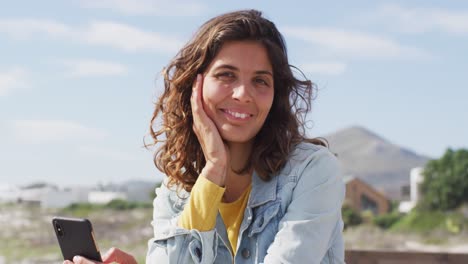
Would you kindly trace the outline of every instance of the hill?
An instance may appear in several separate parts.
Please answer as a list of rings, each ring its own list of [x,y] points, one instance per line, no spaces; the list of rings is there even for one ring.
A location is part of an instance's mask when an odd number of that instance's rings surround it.
[[[403,186],[409,185],[409,174],[411,169],[415,167],[424,166],[430,157],[420,155],[406,148],[396,145],[373,132],[363,127],[357,126],[352,126],[324,136],[329,142],[331,151],[337,154],[345,173],[362,179],[392,199],[401,200],[402,196],[401,190]]]

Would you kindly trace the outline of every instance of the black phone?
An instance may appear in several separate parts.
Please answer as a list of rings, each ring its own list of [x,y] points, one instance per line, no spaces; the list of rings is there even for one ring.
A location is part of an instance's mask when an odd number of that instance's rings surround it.
[[[101,256],[95,240],[92,225],[88,219],[80,218],[54,217],[52,220],[53,227],[55,231],[56,235],[64,260],[72,260],[74,256],[79,255],[92,260],[102,262]]]

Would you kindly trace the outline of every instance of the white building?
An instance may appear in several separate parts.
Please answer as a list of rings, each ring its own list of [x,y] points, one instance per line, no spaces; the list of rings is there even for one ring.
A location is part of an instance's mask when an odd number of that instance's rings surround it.
[[[20,189],[16,186],[7,184],[3,184],[1,185],[0,186],[0,202],[17,202],[19,197],[20,191]]]
[[[102,191],[101,191],[93,191],[88,193],[88,203],[105,204],[116,199],[127,200],[127,196],[125,192]]]
[[[408,201],[402,201],[399,206],[399,211],[402,213],[407,213],[413,209],[414,208],[421,197],[420,190],[420,185],[423,181],[424,180],[424,176],[422,174],[424,169],[420,167],[416,167],[411,170],[410,175],[410,200]]]
[[[42,197],[41,202],[41,207],[52,208],[62,208],[70,205],[74,203],[79,203],[88,202],[88,195],[90,191],[90,188],[84,187],[72,187],[74,188],[69,188],[61,190],[52,190]]]
[[[57,186],[45,183],[35,183],[28,186],[22,187],[20,188],[19,193],[17,199],[18,202],[32,203],[36,204],[40,204],[42,200],[46,197],[49,192],[53,192],[58,190]]]
[[[115,199],[120,199],[130,201],[151,202],[151,194],[156,186],[156,182],[136,181],[131,181],[120,184],[112,184],[93,186],[72,186],[65,188],[60,188],[52,184],[39,182],[20,187],[7,184],[0,184],[0,202],[26,203],[39,205],[45,208],[62,208],[70,205],[74,203],[87,203],[105,204]]]

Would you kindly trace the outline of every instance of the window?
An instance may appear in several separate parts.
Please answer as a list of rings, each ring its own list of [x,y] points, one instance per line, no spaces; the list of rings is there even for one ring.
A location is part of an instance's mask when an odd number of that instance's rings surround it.
[[[375,215],[379,214],[378,213],[378,208],[377,203],[366,195],[365,194],[361,194],[361,208],[364,212],[364,210],[369,210]]]

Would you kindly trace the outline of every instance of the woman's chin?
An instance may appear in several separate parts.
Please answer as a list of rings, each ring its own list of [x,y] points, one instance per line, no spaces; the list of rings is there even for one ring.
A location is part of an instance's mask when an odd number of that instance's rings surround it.
[[[230,135],[228,136],[222,136],[224,142],[228,144],[228,145],[237,144],[251,144],[253,141],[253,137],[247,137],[244,135]]]

